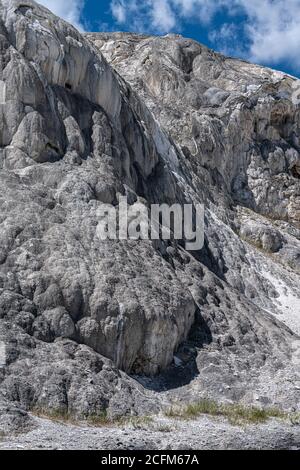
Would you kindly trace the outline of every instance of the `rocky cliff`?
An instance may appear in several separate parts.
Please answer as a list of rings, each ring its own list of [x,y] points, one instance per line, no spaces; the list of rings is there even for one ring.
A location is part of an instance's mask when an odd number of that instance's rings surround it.
[[[299,408],[300,388],[300,118],[300,108],[293,98],[298,81],[281,73],[222,56],[193,41],[175,35],[157,38],[123,34],[81,34],[34,1],[5,0],[0,2],[0,219],[0,337],[4,359],[0,367],[1,407],[1,430],[29,423],[28,410],[44,410],[90,417],[107,410],[110,415],[142,413],[161,409],[173,400],[193,400],[202,395],[217,399],[279,406],[286,409]],[[126,194],[129,206],[138,201],[148,209],[152,203],[205,203],[205,244],[202,250],[187,252],[181,242],[168,241],[98,240],[97,231],[99,208],[108,203],[114,205]]]

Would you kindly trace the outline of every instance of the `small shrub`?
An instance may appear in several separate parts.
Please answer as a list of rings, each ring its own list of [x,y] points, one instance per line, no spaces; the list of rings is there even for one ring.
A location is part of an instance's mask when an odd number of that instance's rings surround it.
[[[158,432],[165,433],[169,433],[173,431],[172,427],[165,424],[159,424],[161,425],[157,426],[156,431]]]
[[[299,426],[300,424],[300,413],[294,413],[289,415],[289,419],[292,425],[297,426]]]
[[[76,421],[74,417],[70,415],[68,411],[63,410],[59,409],[51,409],[39,408],[35,407],[35,408],[31,410],[31,413],[36,416],[40,418],[43,418],[48,419],[53,421],[75,423]]]
[[[221,411],[219,407],[216,402],[213,401],[208,399],[204,399],[199,402],[195,404],[191,404],[187,406],[185,411],[186,415],[190,417],[199,416],[199,414],[206,414],[214,416],[220,415]]]
[[[165,411],[165,416],[169,418],[180,418],[181,416],[182,410],[178,407],[173,407],[172,405],[172,407]]]
[[[253,423],[263,423],[267,421],[268,417],[267,411],[259,408],[253,407],[246,408],[240,405],[228,405],[224,410],[223,415],[226,416],[231,424]]]
[[[98,427],[107,426],[111,424],[112,422],[113,421],[108,418],[107,411],[105,410],[93,415],[91,415],[86,419],[87,423],[96,427]]]

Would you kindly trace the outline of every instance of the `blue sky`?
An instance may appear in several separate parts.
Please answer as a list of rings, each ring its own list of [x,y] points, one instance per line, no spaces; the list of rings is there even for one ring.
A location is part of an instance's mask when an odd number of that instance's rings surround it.
[[[281,70],[296,76],[300,77],[300,0],[120,0],[40,0],[40,2],[81,29],[88,31],[130,31],[153,34],[166,34],[170,32],[175,32],[194,39],[226,54],[242,58]]]

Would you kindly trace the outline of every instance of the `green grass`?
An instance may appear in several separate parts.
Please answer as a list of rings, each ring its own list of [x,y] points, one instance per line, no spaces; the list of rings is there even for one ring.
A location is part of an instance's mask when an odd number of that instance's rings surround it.
[[[154,429],[158,432],[165,433],[169,433],[173,431],[174,429],[170,426],[166,424],[161,424],[159,425]]]
[[[130,425],[136,429],[139,429],[147,427],[153,422],[153,418],[149,416],[126,416],[113,419],[109,417],[106,410],[103,410],[98,413],[90,415],[84,419],[80,419],[69,413],[65,411],[52,409],[51,410],[42,408],[35,408],[31,410],[32,414],[38,417],[48,419],[53,421],[77,425],[84,423],[88,424],[95,427],[124,426]]]
[[[294,413],[290,415],[290,420],[291,424],[296,425],[300,425],[300,413]]]
[[[154,420],[153,421],[153,417],[149,416],[137,416],[135,417],[125,418],[123,422],[124,425],[130,425],[135,429],[143,429],[151,427]]]
[[[153,418],[149,416],[128,416],[120,417],[113,419],[108,417],[105,411],[99,414],[90,416],[86,419],[88,423],[96,427],[111,426],[131,426],[135,429],[141,429],[149,427],[153,421]]]
[[[75,423],[75,418],[71,416],[68,412],[60,409],[48,409],[36,407],[34,407],[34,408],[30,410],[33,415],[42,418],[48,419],[53,421],[62,422]]]
[[[276,408],[270,408],[262,409],[257,407],[240,405],[241,404],[219,404],[213,400],[203,399],[198,402],[182,407],[172,407],[165,413],[167,417],[183,419],[187,420],[196,418],[202,415],[217,416],[224,417],[228,419],[231,424],[254,424],[265,423],[270,418],[286,418],[287,414]]]
[[[97,427],[101,427],[108,426],[112,424],[112,420],[108,417],[106,409],[96,414],[91,415],[86,418],[86,422],[91,425]]]
[[[261,408],[239,404],[222,404],[212,400],[205,398],[185,406],[174,405],[164,412],[165,416],[171,419],[193,420],[202,415],[206,415],[214,417],[221,417],[226,418],[232,425],[257,424],[261,424],[266,422],[271,418],[284,419],[289,420],[292,425],[300,425],[300,413],[287,413],[277,408]],[[154,417],[148,416],[126,416],[113,419],[109,417],[106,410],[90,416],[84,420],[75,417],[69,413],[61,410],[48,410],[36,408],[32,410],[32,414],[39,417],[69,424],[79,425],[86,423],[95,427],[109,427],[130,426],[136,429],[150,429],[162,432],[171,432],[172,430],[168,423],[156,425]]]

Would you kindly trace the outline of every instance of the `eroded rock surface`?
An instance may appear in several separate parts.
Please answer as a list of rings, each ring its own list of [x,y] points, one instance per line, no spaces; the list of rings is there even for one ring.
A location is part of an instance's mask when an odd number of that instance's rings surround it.
[[[9,402],[18,408],[25,423],[27,410],[36,409],[90,417],[106,411],[112,415],[154,412],[176,400],[193,400],[208,395],[219,400],[236,400],[291,409],[299,407],[300,388],[299,177],[299,107],[291,101],[294,79],[273,71],[221,56],[194,42],[178,37],[151,38],[131,35],[79,34],[75,29],[33,1],[6,0],[0,3],[0,119],[0,339],[6,362],[0,367],[1,412]],[[204,249],[194,252],[185,252],[184,243],[157,241],[98,240],[99,209],[108,203],[115,205],[126,194],[130,205],[137,201],[149,208],[151,203],[206,203],[206,236]]]
[[[277,281],[284,279],[285,286],[295,305],[294,312],[299,319],[299,276],[293,273],[299,273],[299,234],[300,182],[298,173],[299,161],[299,106],[294,99],[298,84],[296,79],[278,72],[245,62],[222,56],[191,40],[174,35],[156,38],[123,33],[107,34],[95,33],[86,35],[142,97],[157,119],[168,131],[179,148],[179,165],[188,183],[191,199],[200,198],[207,206],[206,223],[207,246],[218,265],[215,271],[233,287],[259,306],[269,305],[271,313],[278,313],[278,307],[268,289],[264,271],[271,272]]]
[[[243,428],[231,424],[223,419],[204,417],[189,421],[176,420],[164,417],[157,417],[149,423],[134,422],[114,428],[110,427],[92,427],[83,423],[69,425],[55,420],[51,421],[34,417],[35,428],[28,433],[10,437],[4,437],[0,442],[0,450],[118,450],[183,450],[259,450],[263,449],[270,450],[299,450],[300,427],[284,421],[273,420],[264,424],[249,425]]]

